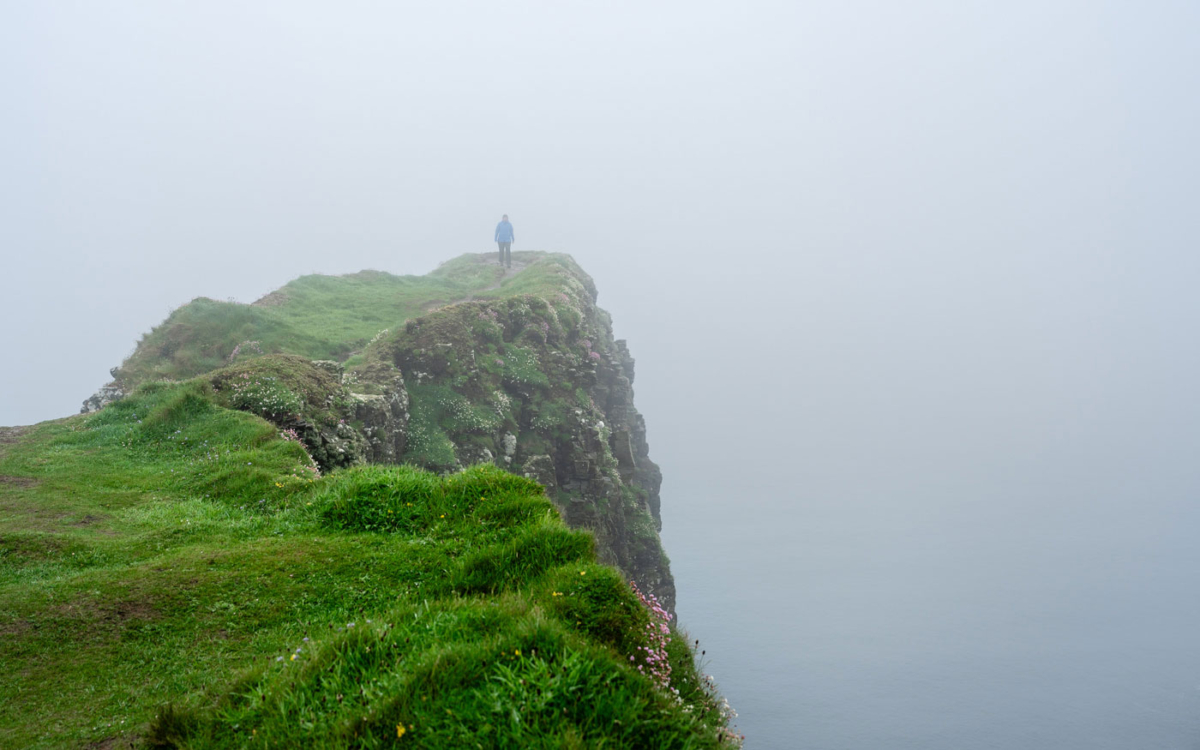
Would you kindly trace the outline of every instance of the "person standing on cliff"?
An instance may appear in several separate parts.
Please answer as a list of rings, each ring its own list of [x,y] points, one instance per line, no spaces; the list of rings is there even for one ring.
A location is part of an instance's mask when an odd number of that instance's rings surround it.
[[[511,268],[511,245],[515,238],[513,227],[509,220],[507,215],[505,214],[495,230],[494,239],[498,244],[499,250],[499,261],[500,265]]]

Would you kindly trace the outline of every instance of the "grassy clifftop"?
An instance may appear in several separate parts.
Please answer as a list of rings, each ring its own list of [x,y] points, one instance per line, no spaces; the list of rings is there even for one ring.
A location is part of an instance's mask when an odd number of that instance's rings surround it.
[[[733,740],[712,688],[697,672],[687,642],[611,568],[597,563],[590,534],[568,529],[536,483],[487,465],[440,477],[409,466],[352,466],[320,476],[305,446],[259,416],[225,407],[219,379],[150,384],[100,412],[0,434],[0,708],[0,747],[429,747],[719,747]]]
[[[582,283],[594,291],[591,280],[568,255],[531,252],[513,253],[519,274],[508,274],[491,260],[493,255],[465,255],[448,262],[426,276],[398,276],[374,270],[341,276],[309,275],[295,280],[250,305],[199,298],[179,308],[143,338],[134,353],[113,373],[127,391],[146,381],[165,378],[179,380],[214,370],[244,355],[282,353],[355,364],[358,356],[375,337],[441,306],[468,299],[492,299],[523,294],[548,295],[560,292],[568,283]]]

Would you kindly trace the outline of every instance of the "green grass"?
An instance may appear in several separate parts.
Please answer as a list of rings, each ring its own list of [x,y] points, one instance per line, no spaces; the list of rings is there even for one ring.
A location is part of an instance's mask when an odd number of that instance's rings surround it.
[[[0,747],[75,747],[120,737],[148,747],[719,747],[723,723],[712,687],[701,683],[684,638],[672,640],[673,693],[658,686],[637,670],[649,615],[614,568],[596,564],[591,536],[567,529],[536,484],[486,465],[444,477],[407,467],[354,467],[315,477],[305,451],[256,415],[223,408],[211,383],[202,379],[177,384],[153,383],[95,415],[41,424],[0,449],[0,741]]]
[[[118,379],[128,388],[156,379],[185,379],[223,367],[241,344],[236,360],[262,353],[282,353],[358,364],[364,349],[377,337],[434,308],[469,298],[494,298],[518,294],[552,294],[564,289],[593,289],[591,281],[567,255],[530,252],[514,253],[515,260],[529,265],[508,280],[490,253],[464,255],[446,263],[426,276],[399,276],[372,270],[341,276],[309,275],[294,280],[253,305],[199,298],[174,311],[167,320],[143,337],[136,350],[119,368]]]

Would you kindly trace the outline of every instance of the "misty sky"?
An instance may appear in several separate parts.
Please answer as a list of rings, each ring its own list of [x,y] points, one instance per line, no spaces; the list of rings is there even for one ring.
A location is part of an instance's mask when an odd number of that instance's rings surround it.
[[[1139,2],[826,2],[269,3],[63,2],[7,3],[0,10],[0,425],[72,415],[144,333],[193,296],[252,301],[300,274],[375,270],[422,274],[460,253],[493,251],[492,230],[502,212],[511,215],[520,250],[568,251],[595,277],[604,306],[637,359],[637,404],[647,417],[652,454],[664,466],[665,538],[673,557],[688,532],[690,469],[715,469],[725,505],[695,511],[719,526],[759,497],[800,487],[850,498],[972,497],[979,502],[1022,487],[1067,488],[1080,497],[1112,487],[1145,487],[1181,503],[1200,489],[1195,457],[1200,446],[1200,294],[1200,6],[1190,0]],[[680,581],[682,616],[686,616],[696,579]]]
[[[487,251],[498,215],[512,215],[521,248],[569,251],[595,276],[619,331],[641,358],[642,389],[688,398],[741,383],[825,393],[868,420],[895,380],[940,396],[948,386],[987,392],[975,403],[1104,398],[1150,358],[1163,380],[1196,363],[1182,334],[1196,322],[1200,101],[1199,9],[1191,3],[629,3],[428,3],[402,9],[383,3],[49,3],[7,4],[0,27],[0,241],[4,260],[0,424],[29,422],[73,413],[148,328],[195,295],[251,301],[301,273],[349,273],[364,268],[421,274],[461,252]]]

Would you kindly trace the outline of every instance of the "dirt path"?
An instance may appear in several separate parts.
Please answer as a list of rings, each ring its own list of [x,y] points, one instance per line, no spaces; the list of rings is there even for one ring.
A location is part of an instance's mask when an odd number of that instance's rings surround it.
[[[514,260],[511,267],[505,269],[494,284],[455,300],[447,301],[438,300],[425,304],[424,311],[428,312],[452,305],[474,300],[479,293],[497,290],[507,280],[514,277],[530,264],[525,262]],[[482,260],[481,263],[498,266],[496,259]]]
[[[482,291],[490,291],[499,288],[505,280],[513,277],[522,271],[528,264],[524,262],[514,260],[511,268],[506,268],[500,279],[493,285],[486,288]],[[474,295],[468,295],[469,300]]]

